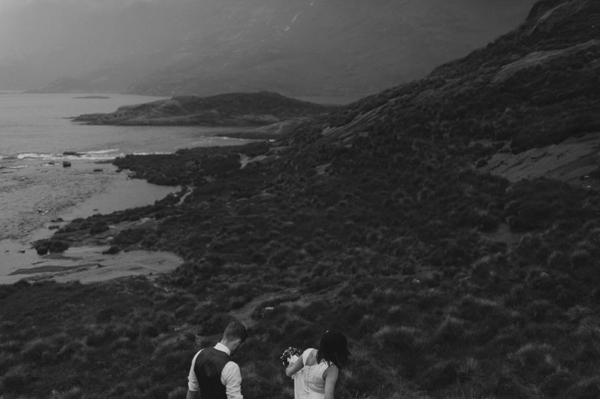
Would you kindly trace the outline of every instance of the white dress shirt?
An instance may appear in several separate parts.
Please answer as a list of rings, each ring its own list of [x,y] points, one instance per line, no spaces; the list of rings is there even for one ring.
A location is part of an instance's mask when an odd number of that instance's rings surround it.
[[[241,383],[242,379],[239,366],[234,361],[229,361],[222,370],[221,375],[221,382],[226,388],[226,394],[228,399],[243,399],[241,392]],[[203,351],[201,350],[194,356],[188,378],[188,389],[191,391],[199,391],[199,385],[194,369],[197,357]],[[224,345],[220,343],[217,343],[214,348],[230,355],[230,350]]]

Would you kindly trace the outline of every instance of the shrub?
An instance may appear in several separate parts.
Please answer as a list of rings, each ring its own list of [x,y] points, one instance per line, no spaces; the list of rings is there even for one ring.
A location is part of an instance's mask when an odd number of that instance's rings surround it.
[[[95,224],[90,228],[90,234],[93,235],[101,233],[109,230],[109,227],[107,223],[105,222],[99,222]]]
[[[507,376],[503,375],[495,381],[494,385],[491,391],[494,395],[494,396],[498,395],[503,398],[520,399],[529,399],[530,397],[529,392],[514,378]]]
[[[79,387],[74,387],[65,392],[56,392],[52,397],[52,399],[84,399],[88,396],[86,395],[85,395],[83,390]]]
[[[545,300],[534,300],[526,306],[525,311],[526,315],[532,320],[538,322],[542,322],[551,316],[553,311],[554,307],[549,301]]]
[[[61,253],[65,251],[69,248],[69,244],[68,243],[63,241],[55,240],[54,242],[53,240],[49,248],[49,252],[52,253]]]
[[[0,352],[0,375],[2,375],[16,362],[17,358],[14,354],[12,354],[5,352]]]
[[[0,285],[0,300],[2,300],[6,298],[15,292],[15,288],[11,286],[6,285],[2,285],[1,287]],[[7,322],[2,322],[4,323],[0,323],[0,329],[5,328],[8,326],[4,324]]]
[[[578,323],[583,319],[587,317],[592,316],[594,312],[592,309],[579,305],[578,305],[571,307],[567,312],[567,316],[571,322],[575,322]]]
[[[578,382],[569,389],[567,391],[565,397],[572,399],[597,399],[600,395],[600,377],[596,376],[584,379]]]
[[[77,354],[81,355],[85,353],[87,349],[86,345],[79,341],[73,341],[68,343],[67,343],[61,347],[56,356],[60,360],[64,360],[69,359]]]
[[[441,343],[449,343],[453,342],[460,341],[464,338],[465,334],[465,324],[464,320],[459,319],[449,316],[447,316],[442,322],[437,329],[434,336],[434,341]]]
[[[460,383],[465,383],[471,381],[481,384],[487,377],[483,370],[479,361],[474,358],[470,357],[461,362],[458,371],[458,379]]]
[[[145,337],[154,338],[158,336],[159,332],[157,328],[153,325],[149,323],[144,323],[144,324],[141,329],[141,335]]]
[[[396,324],[409,325],[415,323],[418,317],[417,312],[413,309],[407,306],[394,305],[388,309],[387,314],[387,322]]]
[[[571,258],[571,263],[574,268],[586,267],[591,264],[592,260],[592,257],[590,253],[586,250],[577,250],[572,253]]]
[[[32,362],[48,361],[52,357],[54,353],[54,348],[51,343],[44,339],[39,338],[34,340],[27,343],[21,353],[22,357],[26,360]]]
[[[169,331],[170,327],[175,323],[175,318],[173,314],[168,312],[163,311],[159,311],[154,319],[153,323],[154,327],[158,330],[159,333],[163,333]]]
[[[91,327],[88,334],[85,339],[87,346],[94,347],[102,346],[115,340],[118,336],[114,329],[110,327],[96,325]]]
[[[413,349],[420,345],[421,337],[423,333],[415,327],[393,327],[386,325],[373,334],[373,338],[380,348],[381,349],[386,351],[397,350],[399,351],[409,349]]]
[[[520,348],[515,352],[509,354],[509,359],[516,363],[522,367],[531,367],[536,366],[543,362],[547,361],[549,356],[553,349],[550,345],[546,344],[528,343]]]
[[[184,399],[186,398],[188,389],[184,387],[177,387],[169,392],[168,395],[167,399]]]
[[[201,330],[199,334],[207,336],[208,335],[219,334],[223,332],[226,327],[233,319],[233,317],[226,313],[217,313],[209,318],[208,320],[202,323]]]
[[[555,250],[548,256],[546,264],[552,269],[561,271],[565,271],[570,270],[571,260],[567,254],[563,251]]]
[[[523,333],[522,329],[517,326],[510,326],[505,328],[498,331],[486,347],[497,350],[504,354],[508,350],[522,347],[525,342],[527,341],[527,337]]]
[[[479,321],[487,319],[492,315],[494,316],[502,312],[500,305],[496,302],[488,299],[476,297],[471,295],[467,295],[461,299],[457,314],[460,317],[470,321]]]
[[[119,246],[113,245],[106,250],[101,253],[104,254],[108,254],[112,255],[117,254],[121,251],[121,248]]]
[[[104,323],[110,321],[113,317],[116,311],[112,308],[105,308],[96,313],[96,322],[100,323]]]
[[[542,383],[540,387],[541,392],[545,395],[549,397],[567,397],[564,393],[566,389],[572,385],[576,380],[575,376],[568,371],[559,369],[555,372],[547,376]]]
[[[30,368],[23,365],[20,365],[9,370],[4,376],[0,378],[0,392],[9,393],[22,393],[26,392],[31,387],[32,379],[33,378],[29,369]]]
[[[355,360],[348,368],[343,371],[343,386],[339,386],[339,390],[350,393],[349,397],[364,397],[364,395],[374,392],[382,388],[385,381],[387,380],[384,372],[370,358],[365,356],[365,354],[357,352],[353,354]]]
[[[579,325],[576,329],[574,333],[576,337],[590,341],[594,343],[600,343],[600,318],[592,316],[590,317],[586,317],[580,321]]]

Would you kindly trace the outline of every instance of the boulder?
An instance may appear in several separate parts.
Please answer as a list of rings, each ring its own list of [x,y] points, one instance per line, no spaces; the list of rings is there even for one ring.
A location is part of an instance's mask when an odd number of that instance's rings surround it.
[[[117,246],[111,246],[110,248],[102,252],[102,254],[118,254],[121,250],[121,248]]]

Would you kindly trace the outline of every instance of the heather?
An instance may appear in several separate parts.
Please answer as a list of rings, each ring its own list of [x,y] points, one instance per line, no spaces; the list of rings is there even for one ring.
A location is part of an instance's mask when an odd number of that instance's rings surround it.
[[[188,365],[195,350],[215,339],[230,317],[237,317],[252,326],[252,338],[237,357],[245,378],[244,395],[249,398],[292,397],[291,380],[285,378],[277,357],[289,346],[312,347],[326,328],[336,328],[348,334],[353,360],[336,389],[340,398],[537,398],[546,397],[597,398],[600,392],[599,368],[600,196],[598,190],[547,178],[526,179],[513,183],[476,167],[498,151],[520,152],[594,130],[596,114],[576,103],[597,104],[596,80],[585,80],[596,61],[555,73],[560,84],[545,85],[533,78],[500,83],[511,89],[510,109],[524,112],[519,118],[504,108],[503,93],[491,80],[521,55],[568,48],[594,37],[588,21],[599,20],[600,10],[594,1],[571,1],[547,15],[559,2],[540,2],[522,27],[466,58],[441,67],[426,79],[391,89],[305,123],[288,136],[272,143],[258,143],[236,148],[184,150],[172,155],[121,158],[115,164],[141,178],[186,187],[185,191],[151,206],[78,221],[58,231],[53,240],[70,245],[80,236],[129,220],[148,220],[146,227],[121,231],[113,239],[118,251],[136,248],[170,250],[184,257],[187,262],[171,274],[150,280],[134,279],[94,286],[19,283],[2,289],[0,304],[3,368],[10,371],[0,379],[6,398],[43,397],[44,390],[55,389],[58,397],[183,397]],[[53,369],[65,327],[70,340],[80,343],[70,355],[102,366],[105,379],[95,380],[71,366]],[[27,382],[24,367],[34,359],[44,359],[45,352],[50,360]],[[569,118],[572,111],[592,121],[579,126]],[[562,83],[574,89],[569,98],[557,96]],[[14,328],[27,316],[30,329]],[[89,311],[65,313],[73,305]],[[53,306],[47,294],[65,301]],[[561,36],[568,27],[576,39]],[[533,91],[547,99],[536,103]],[[40,298],[40,305],[29,306],[33,298]]]

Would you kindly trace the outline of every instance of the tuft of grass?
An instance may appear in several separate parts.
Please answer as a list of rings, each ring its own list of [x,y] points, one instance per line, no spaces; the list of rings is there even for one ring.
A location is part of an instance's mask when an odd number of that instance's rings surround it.
[[[422,341],[423,332],[416,328],[403,326],[397,327],[386,325],[373,334],[373,338],[381,350],[382,349],[391,349],[400,351],[410,349],[414,349],[420,346]]]
[[[453,384],[459,380],[460,375],[459,370],[461,366],[458,360],[454,359],[438,361],[426,370],[424,372],[420,377],[420,381],[422,386],[426,387],[428,391],[435,391],[439,389]]]
[[[584,249],[580,249],[573,252],[570,257],[571,264],[573,268],[580,268],[589,266],[592,262],[592,256],[589,251]]]
[[[186,398],[188,389],[183,387],[178,387],[171,390],[168,394],[167,399],[184,399]]]
[[[591,342],[595,346],[597,346],[600,350],[600,318],[595,316],[586,317],[581,320],[578,326],[573,333],[574,336],[581,339],[585,341]]]
[[[79,387],[74,387],[64,392],[56,392],[52,395],[51,399],[84,399],[88,397],[85,393],[83,389]]]
[[[600,397],[600,377],[596,376],[592,376],[594,377],[585,378],[579,381],[569,388],[566,392],[565,397],[572,399],[594,399]]]
[[[509,358],[518,365],[523,368],[526,367],[532,367],[540,365],[542,363],[550,361],[553,350],[552,346],[547,344],[533,343],[528,343],[509,355]]]
[[[23,359],[29,362],[48,362],[52,360],[54,356],[54,347],[48,339],[38,338],[27,343],[23,349],[21,355]]]
[[[24,365],[19,365],[12,368],[0,378],[0,392],[18,394],[22,393],[26,393],[29,386],[33,378],[28,367]]]
[[[577,381],[577,377],[567,370],[563,369],[558,369],[553,373],[547,376],[542,382],[540,386],[540,391],[548,397],[565,397],[565,391],[570,387]]]
[[[465,333],[466,329],[464,320],[460,319],[451,316],[447,316],[441,323],[438,327],[434,334],[433,339],[434,342],[446,344],[462,341],[465,337]]]

